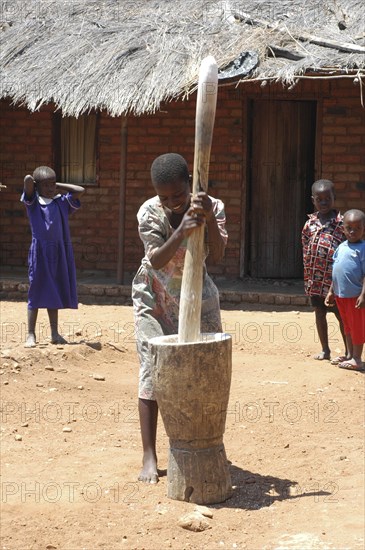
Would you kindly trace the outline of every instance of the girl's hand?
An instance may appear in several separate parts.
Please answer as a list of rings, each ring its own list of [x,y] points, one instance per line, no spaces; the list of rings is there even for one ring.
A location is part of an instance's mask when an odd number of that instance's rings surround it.
[[[36,183],[34,179],[31,175],[26,175],[24,178],[24,186],[31,185],[36,185]]]
[[[24,178],[24,191],[27,198],[31,198],[33,195],[36,188],[36,183],[34,179],[31,175],[26,175]]]
[[[199,216],[204,216],[208,223],[213,215],[213,207],[212,202],[208,195],[204,192],[199,192],[197,195],[192,197],[191,202],[191,206],[196,214]]]
[[[365,295],[360,295],[357,299],[355,304],[355,308],[360,309],[365,307]]]
[[[198,227],[205,223],[205,217],[192,206],[191,206],[185,214],[180,224],[179,228],[178,228],[184,238],[186,238]]]
[[[335,301],[335,297],[333,292],[331,291],[329,291],[325,299],[325,302],[324,302],[326,306],[331,307],[334,305]]]

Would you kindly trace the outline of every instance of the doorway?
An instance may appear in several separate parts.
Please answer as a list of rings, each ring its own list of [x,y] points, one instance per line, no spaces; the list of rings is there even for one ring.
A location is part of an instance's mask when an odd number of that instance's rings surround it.
[[[247,269],[249,276],[261,278],[299,278],[303,276],[301,240],[301,230],[307,217],[307,213],[312,211],[311,194],[311,186],[314,180],[315,168],[316,116],[316,101],[252,100],[249,105],[250,121],[248,135],[248,215],[247,234],[249,244],[247,254]]]

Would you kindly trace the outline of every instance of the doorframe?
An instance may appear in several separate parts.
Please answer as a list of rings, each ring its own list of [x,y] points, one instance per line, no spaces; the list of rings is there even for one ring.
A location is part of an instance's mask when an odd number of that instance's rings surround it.
[[[243,146],[242,157],[243,168],[242,171],[241,198],[241,223],[240,232],[241,236],[240,251],[239,276],[242,277],[246,275],[248,270],[248,256],[246,252],[248,243],[249,213],[249,191],[250,171],[249,154],[250,152],[248,140],[250,133],[251,117],[249,109],[249,105],[252,98],[247,97],[243,102],[242,108],[244,124],[242,124],[242,137],[241,142]]]
[[[249,207],[250,202],[249,197],[251,179],[250,160],[252,152],[250,148],[249,138],[251,137],[252,123],[252,113],[249,107],[251,102],[259,100],[288,101],[316,101],[316,124],[315,135],[314,158],[314,176],[315,180],[322,178],[322,142],[323,120],[323,90],[320,96],[312,92],[304,93],[299,96],[288,97],[287,93],[248,93],[243,101],[242,111],[244,118],[244,123],[242,126],[242,143],[243,147],[242,156],[243,167],[242,174],[243,176],[241,194],[241,241],[240,250],[239,277],[242,278],[248,274],[248,264],[249,260],[247,252],[248,245],[250,216]]]

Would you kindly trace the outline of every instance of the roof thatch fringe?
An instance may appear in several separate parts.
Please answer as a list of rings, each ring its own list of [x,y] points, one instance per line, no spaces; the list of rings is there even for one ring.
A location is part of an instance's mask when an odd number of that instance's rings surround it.
[[[2,82],[1,97],[8,96],[32,110],[38,109],[45,103],[52,102],[66,114],[76,116],[94,109],[106,109],[111,115],[152,113],[159,109],[161,102],[188,96],[195,87],[202,58],[209,54],[214,55],[220,69],[231,63],[242,51],[256,51],[260,63],[247,79],[274,79],[290,85],[308,71],[333,76],[354,71],[363,77],[365,64],[365,38],[363,32],[363,0],[308,0],[222,1],[183,0],[179,2],[144,0],[64,0],[31,0],[20,2],[4,2],[2,13],[2,32],[0,36],[0,75]]]

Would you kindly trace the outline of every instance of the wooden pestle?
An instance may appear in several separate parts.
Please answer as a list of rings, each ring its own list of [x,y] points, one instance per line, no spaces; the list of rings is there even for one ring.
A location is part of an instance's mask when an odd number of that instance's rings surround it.
[[[218,88],[218,68],[215,60],[211,55],[202,60],[199,74],[195,126],[195,138],[193,184],[193,196],[200,191],[207,192],[210,155],[213,134]],[[200,331],[203,278],[204,250],[204,225],[192,233],[188,240],[183,273],[180,302],[178,337],[179,343],[200,341]]]

